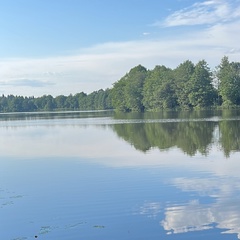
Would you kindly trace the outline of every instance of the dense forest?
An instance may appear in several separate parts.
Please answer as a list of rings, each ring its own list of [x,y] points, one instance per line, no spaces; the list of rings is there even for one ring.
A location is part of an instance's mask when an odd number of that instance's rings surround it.
[[[218,66],[212,72],[204,59],[195,64],[189,60],[182,63],[174,69],[162,65],[158,65],[152,70],[148,70],[144,66],[139,65],[133,68],[125,75],[121,79],[114,83],[111,89],[102,90],[95,91],[89,94],[82,92],[72,95],[66,96],[62,95],[55,97],[49,95],[45,95],[41,97],[27,97],[10,95],[6,96],[2,95],[0,98],[0,112],[18,112],[41,111],[72,110],[98,110],[113,109],[126,112],[133,111],[141,112],[144,111],[158,111],[164,109],[183,109],[221,107],[226,108],[240,106],[240,62],[230,62],[228,57],[224,56]]]

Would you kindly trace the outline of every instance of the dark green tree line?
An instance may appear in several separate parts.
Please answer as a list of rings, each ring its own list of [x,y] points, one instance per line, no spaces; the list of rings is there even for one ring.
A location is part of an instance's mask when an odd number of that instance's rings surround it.
[[[70,94],[69,96],[60,95],[54,98],[53,96],[49,95],[45,95],[41,97],[27,97],[8,95],[9,96],[2,95],[0,98],[0,112],[23,112],[42,111],[46,111],[79,110],[95,110],[112,109],[111,101],[110,96],[110,89],[102,90],[102,89],[89,94],[81,92],[74,95]]]
[[[215,72],[211,71],[206,61],[202,60],[195,65],[189,60],[182,63],[175,69],[171,69],[164,66],[157,66],[152,70],[147,70],[140,65],[130,70],[130,72],[112,86],[112,102],[114,109],[122,111],[142,111],[143,109],[147,111],[158,111],[164,109],[178,109],[201,108],[206,108],[219,106],[226,107],[240,105],[240,63],[236,62],[232,62],[230,63],[227,57],[223,57],[222,61]]]

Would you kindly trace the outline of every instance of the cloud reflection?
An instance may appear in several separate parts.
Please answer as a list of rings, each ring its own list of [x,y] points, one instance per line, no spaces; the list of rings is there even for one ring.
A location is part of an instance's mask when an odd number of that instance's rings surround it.
[[[222,229],[228,229],[221,232],[224,233],[237,233],[240,237],[240,209],[239,202],[219,202],[211,205],[207,204],[208,205],[201,204],[196,201],[193,203],[189,203],[185,206],[169,207],[165,209],[165,219],[161,223],[164,229],[170,233],[176,234],[180,233],[184,233],[192,231],[197,231],[210,229],[214,228],[215,223],[217,228]]]
[[[172,182],[175,186],[185,192],[195,192],[198,196],[207,197],[216,201],[213,203],[206,203],[202,202],[198,199],[193,200],[185,204],[174,206],[169,206],[165,208],[165,219],[160,222],[161,226],[170,234],[187,233],[185,232],[205,230],[215,228],[222,229],[222,233],[237,233],[240,239],[240,207],[239,202],[236,197],[239,192],[240,181],[239,178],[230,178],[216,178],[202,179],[198,178],[194,179],[180,178],[174,179]]]
[[[158,202],[147,202],[149,203],[145,203],[140,209],[140,214],[149,216],[150,217],[155,217],[159,214],[162,209],[161,204]]]

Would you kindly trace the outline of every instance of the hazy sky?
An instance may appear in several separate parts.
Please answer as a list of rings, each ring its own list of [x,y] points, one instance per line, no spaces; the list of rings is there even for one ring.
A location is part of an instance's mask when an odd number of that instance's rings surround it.
[[[219,64],[222,57],[226,55],[233,61],[240,61],[240,0],[213,0],[205,1],[183,0],[51,0],[0,0],[0,94],[10,94],[28,96],[40,96],[46,94],[56,96],[62,94],[67,95],[83,91],[87,93],[100,89],[111,88],[113,83],[117,81],[134,66],[141,64],[151,70],[157,65],[163,65],[174,68],[182,62],[188,59],[195,63],[204,58],[212,68]]]

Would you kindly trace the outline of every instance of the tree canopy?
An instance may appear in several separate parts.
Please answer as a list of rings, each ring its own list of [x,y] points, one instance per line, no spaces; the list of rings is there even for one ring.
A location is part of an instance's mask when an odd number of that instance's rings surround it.
[[[112,109],[112,106],[110,96],[110,89],[102,90],[92,92],[92,93],[88,94],[81,92],[74,95],[70,94],[69,96],[60,95],[54,98],[53,96],[49,95],[45,95],[41,97],[26,97],[9,95],[7,96],[2,95],[0,98],[0,112],[22,112],[43,111],[47,111],[80,110],[95,110]]]
[[[164,109],[179,109],[202,108],[206,108],[219,106],[226,107],[234,107],[240,105],[240,63],[236,62],[229,62],[228,58],[225,56],[219,66],[217,66],[216,71],[211,71],[206,60],[201,60],[195,65],[189,60],[182,63],[174,69],[172,69],[162,65],[158,65],[152,70],[145,70],[143,76],[139,77],[142,72],[143,67],[141,65],[130,70],[129,74],[128,74],[113,85],[112,92],[113,102],[112,102],[114,109],[122,111],[142,111],[143,109],[149,111],[158,111]],[[128,103],[133,102],[133,99],[138,100],[138,104],[139,108],[133,107],[134,106]],[[129,87],[132,91],[128,91]]]

